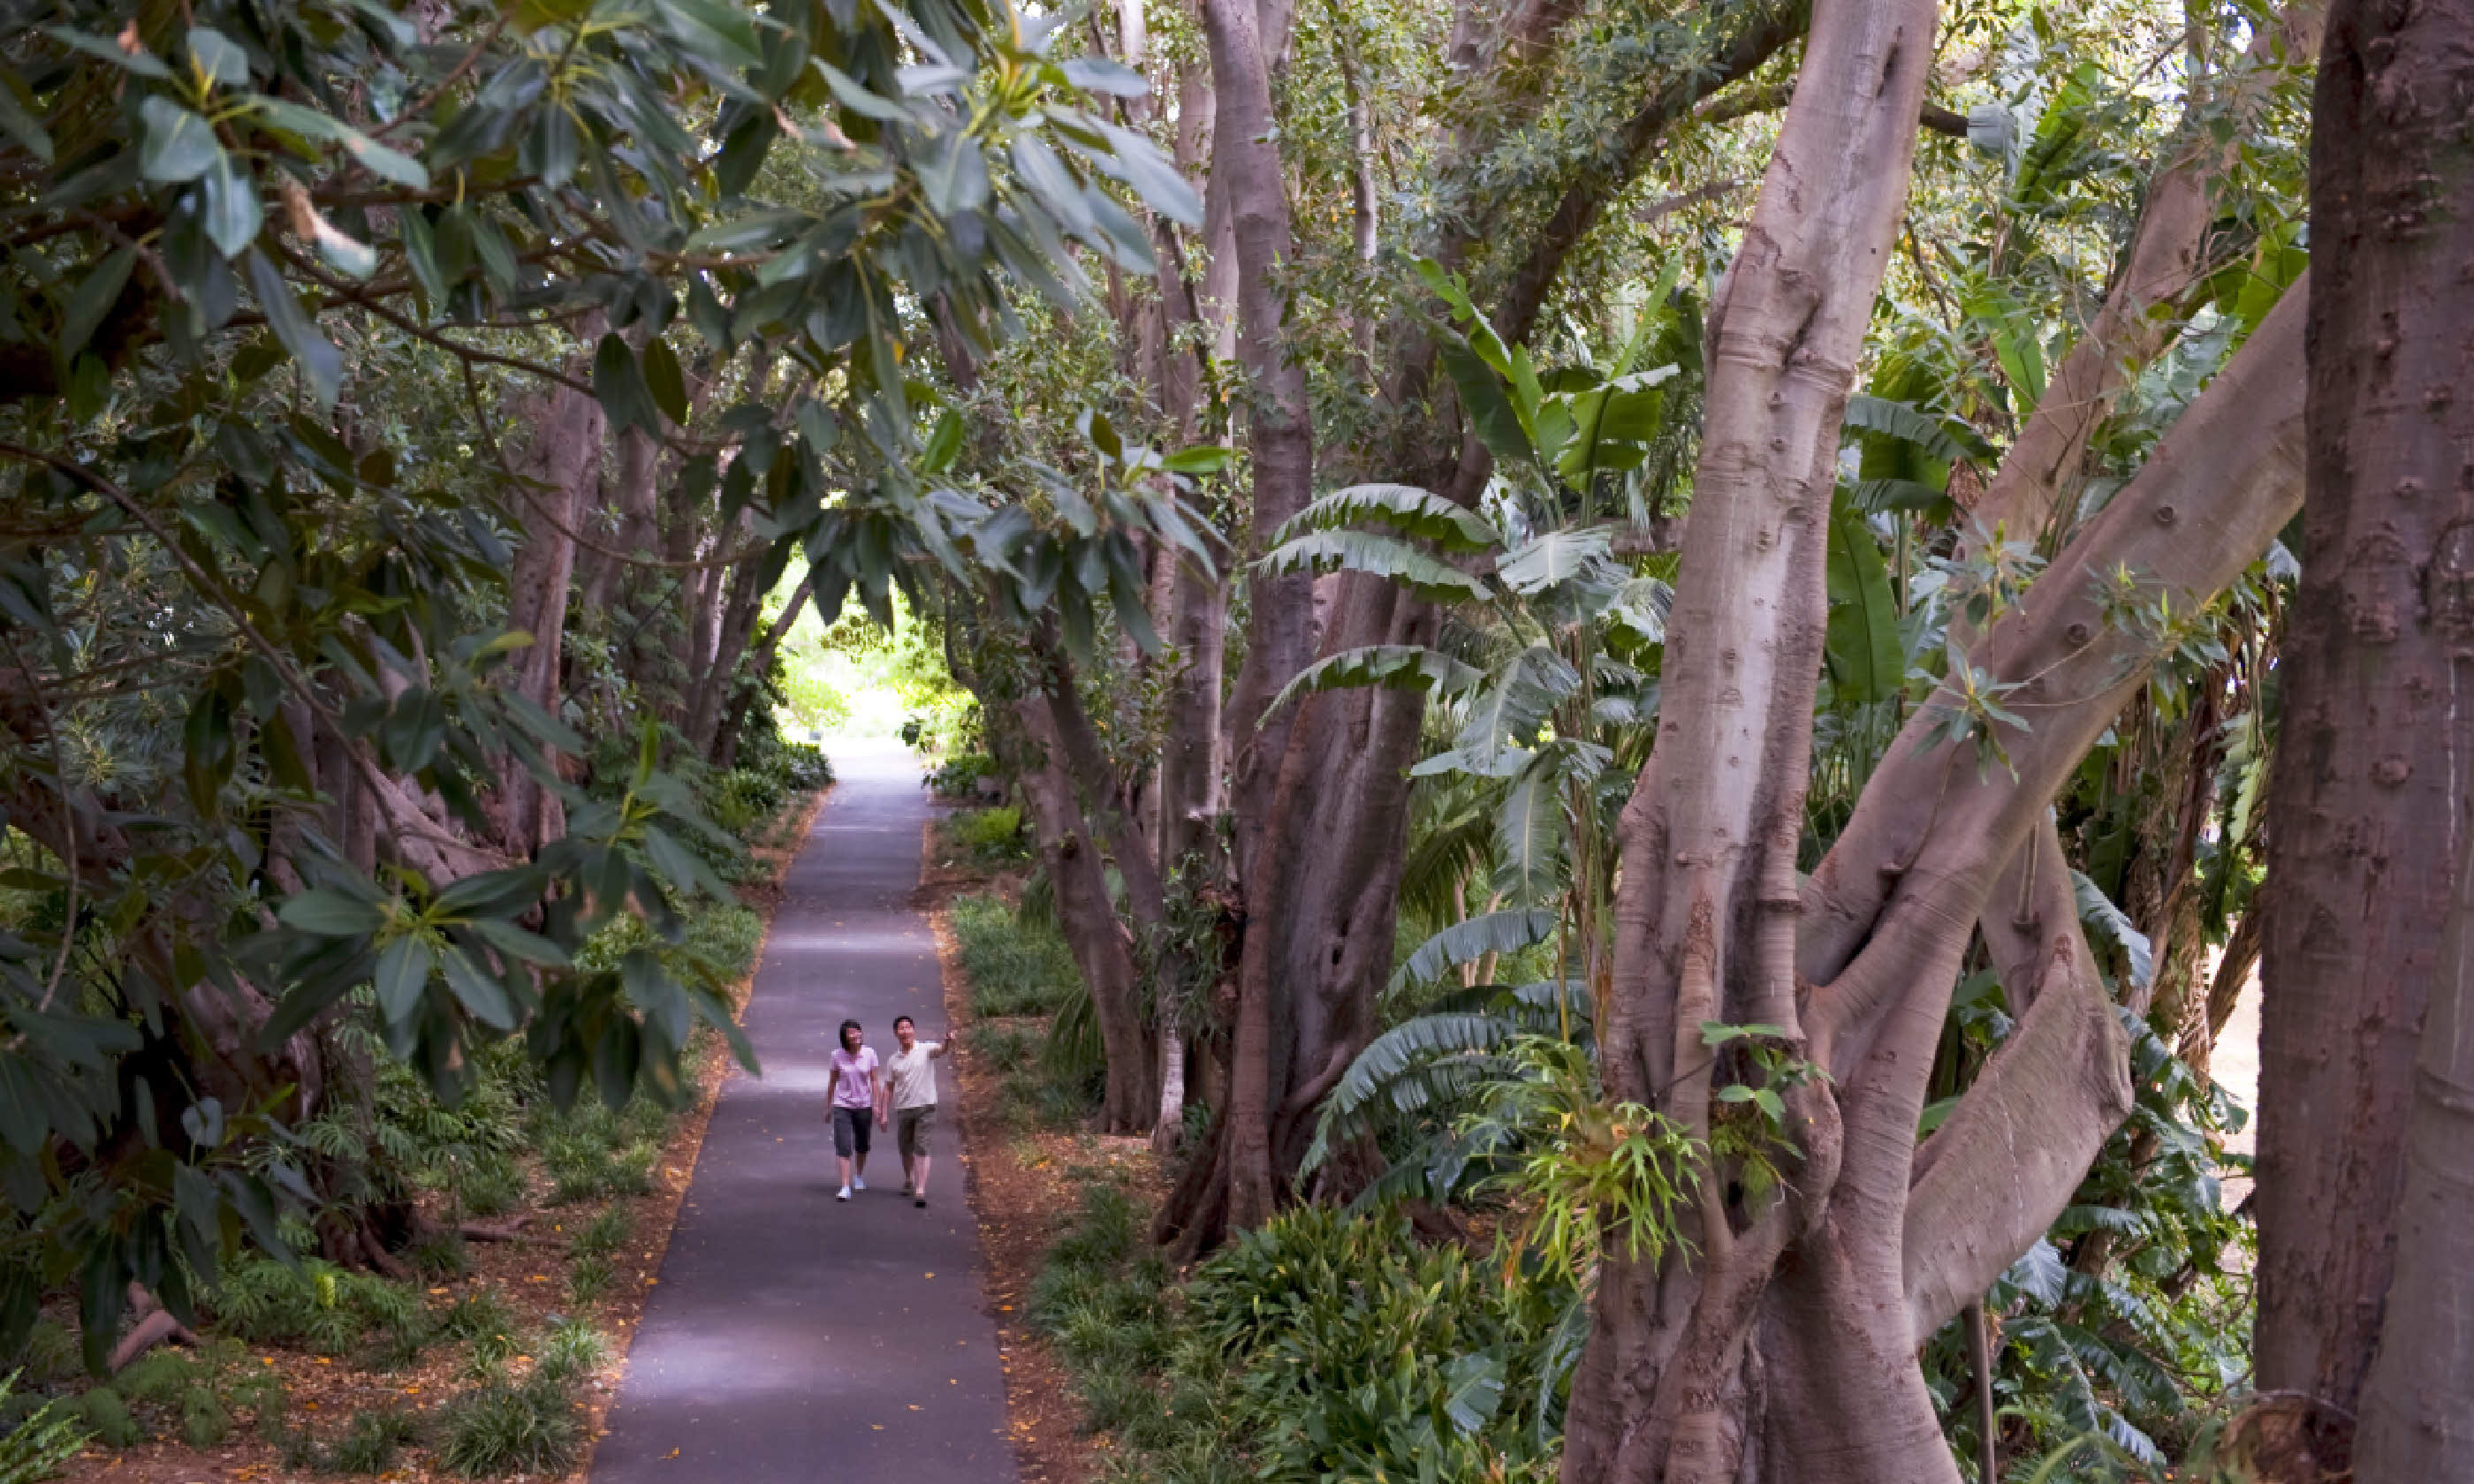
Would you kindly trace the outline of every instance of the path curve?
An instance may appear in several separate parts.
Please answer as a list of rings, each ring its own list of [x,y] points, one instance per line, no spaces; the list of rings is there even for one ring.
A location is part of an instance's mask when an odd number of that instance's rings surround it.
[[[881,1058],[892,1052],[891,1018],[910,1013],[930,1040],[946,1029],[938,962],[929,922],[911,907],[927,804],[910,754],[893,744],[843,744],[831,754],[840,781],[790,868],[743,1021],[764,1068],[762,1077],[734,1076],[723,1088],[591,1471],[591,1484],[1012,1484],[1018,1476],[1006,1435],[1005,1392],[977,1229],[964,1198],[950,1063],[937,1064],[946,1114],[933,1138],[932,1206],[920,1210],[900,1196],[901,1168],[889,1130],[878,1133],[868,1190],[838,1204],[831,1135],[822,1112],[835,1028],[845,1016],[861,1020]]]

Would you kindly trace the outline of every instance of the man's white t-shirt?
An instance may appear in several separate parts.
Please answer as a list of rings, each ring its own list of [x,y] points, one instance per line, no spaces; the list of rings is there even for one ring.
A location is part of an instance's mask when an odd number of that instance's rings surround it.
[[[932,1056],[942,1047],[940,1042],[916,1041],[909,1051],[896,1051],[884,1065],[892,1087],[892,1106],[897,1110],[936,1104],[938,1099]]]

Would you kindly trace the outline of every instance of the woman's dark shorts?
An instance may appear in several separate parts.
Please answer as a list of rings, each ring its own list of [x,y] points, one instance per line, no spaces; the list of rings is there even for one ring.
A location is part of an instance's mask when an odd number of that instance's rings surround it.
[[[837,1157],[848,1158],[868,1153],[870,1149],[873,1114],[873,1109],[855,1109],[837,1106],[833,1110],[835,1148]]]

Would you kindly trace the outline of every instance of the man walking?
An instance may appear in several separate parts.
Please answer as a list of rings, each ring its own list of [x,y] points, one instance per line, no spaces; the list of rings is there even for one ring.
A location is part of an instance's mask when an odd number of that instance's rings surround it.
[[[906,1174],[905,1194],[911,1196],[917,1209],[928,1206],[925,1190],[931,1164],[928,1142],[934,1129],[937,1111],[937,1096],[933,1059],[945,1054],[945,1043],[918,1041],[914,1022],[906,1015],[893,1021],[899,1049],[886,1063],[885,1070],[896,1120],[897,1144]]]
[[[829,1111],[842,1183],[836,1199],[849,1202],[855,1189],[865,1190],[863,1172],[871,1142],[871,1119],[878,1128],[885,1124],[885,1094],[879,1061],[872,1048],[864,1046],[863,1028],[856,1019],[845,1019],[838,1029],[839,1047],[833,1053],[828,1090]]]

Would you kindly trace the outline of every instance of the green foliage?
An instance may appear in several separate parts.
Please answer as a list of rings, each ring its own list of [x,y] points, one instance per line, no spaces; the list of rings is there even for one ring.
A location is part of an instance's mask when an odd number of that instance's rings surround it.
[[[388,1405],[355,1411],[344,1433],[325,1452],[320,1464],[327,1472],[354,1475],[379,1475],[395,1471],[402,1449],[417,1445],[423,1435],[419,1417]]]
[[[517,1473],[561,1474],[573,1467],[583,1448],[583,1426],[569,1390],[558,1382],[538,1376],[521,1382],[495,1381],[458,1397],[440,1414],[436,1456],[446,1468],[469,1477],[495,1477]]]
[[[580,1320],[567,1319],[554,1324],[547,1333],[536,1342],[535,1376],[560,1385],[574,1384],[594,1375],[610,1362],[610,1345],[598,1331]]]
[[[318,1258],[303,1258],[297,1266],[254,1256],[232,1266],[212,1295],[210,1314],[219,1329],[254,1344],[284,1346],[333,1356],[347,1355],[369,1341],[414,1342],[428,1329],[420,1294],[410,1286],[373,1274],[343,1269]]]
[[[959,753],[951,755],[927,775],[924,783],[937,799],[959,800],[974,797],[982,779],[997,777],[999,772],[995,759],[987,754],[975,753]]]
[[[953,815],[945,824],[945,831],[955,847],[976,862],[984,865],[998,865],[1030,859],[1031,850],[1023,814],[1018,806],[1005,805],[967,811]]]
[[[0,1484],[33,1484],[53,1476],[85,1448],[88,1437],[80,1430],[76,1410],[57,1402],[46,1402],[0,1430]],[[11,1400],[21,1372],[12,1372],[0,1381],[0,1404]]]
[[[1074,1368],[1093,1426],[1114,1432],[1125,1448],[1115,1476],[1196,1483],[1237,1479],[1415,1478],[1454,1481],[1550,1479],[1566,1375],[1577,1347],[1578,1294],[1531,1269],[1513,1275],[1454,1249],[1422,1247],[1402,1222],[1306,1207],[1239,1237],[1179,1288],[1142,1241],[1144,1211],[1120,1190],[1088,1187],[1078,1221],[1052,1252],[1031,1296],[1030,1318]]]
[[[1024,922],[1000,899],[986,895],[959,898],[953,905],[951,918],[960,966],[970,984],[974,1017],[982,1018],[1053,1014],[1080,990],[1080,977],[1062,937],[1053,929]]]
[[[94,1437],[108,1447],[126,1448],[134,1446],[145,1440],[147,1432],[134,1416],[121,1393],[110,1385],[98,1385],[87,1390],[77,1400],[84,1424],[92,1430]]]

